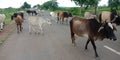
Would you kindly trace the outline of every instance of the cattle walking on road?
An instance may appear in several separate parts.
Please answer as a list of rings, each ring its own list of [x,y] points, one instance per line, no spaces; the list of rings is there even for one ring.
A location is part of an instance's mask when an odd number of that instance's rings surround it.
[[[43,33],[43,29],[42,25],[45,24],[51,24],[51,22],[47,20],[46,21],[43,17],[33,16],[29,16],[28,19],[29,28],[29,32],[30,34],[33,30],[35,33]]]
[[[87,46],[89,42],[91,42],[95,52],[95,56],[98,57],[97,51],[96,50],[96,46],[94,41],[98,39],[104,40],[102,39],[106,38],[116,40],[116,37],[114,33],[112,24],[109,22],[110,23],[106,22],[104,24],[100,23],[95,19],[85,19],[77,17],[73,17],[71,21],[70,22],[70,26],[71,36],[72,42],[75,46],[76,45],[75,42],[75,36],[74,38],[75,34],[81,37],[87,37],[88,39],[85,46],[85,49],[87,49]]]
[[[17,27],[17,32],[18,34],[21,30],[22,33],[23,26],[22,28],[23,19],[21,15],[16,15],[16,17],[12,19],[15,20]]]

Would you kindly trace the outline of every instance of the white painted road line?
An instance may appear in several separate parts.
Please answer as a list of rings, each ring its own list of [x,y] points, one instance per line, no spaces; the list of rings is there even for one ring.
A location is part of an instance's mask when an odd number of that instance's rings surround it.
[[[105,45],[104,46],[104,47],[113,52],[119,55],[120,55],[120,52],[116,51],[116,50],[109,47]]]

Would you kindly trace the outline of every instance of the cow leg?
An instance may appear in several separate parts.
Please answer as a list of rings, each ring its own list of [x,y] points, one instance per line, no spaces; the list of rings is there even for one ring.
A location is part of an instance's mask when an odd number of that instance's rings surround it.
[[[94,40],[91,40],[91,42],[95,52],[95,56],[98,57],[97,51],[96,50],[96,46]]]
[[[62,22],[62,17],[60,17],[59,22],[60,20],[60,25]]]
[[[88,39],[85,46],[85,50],[87,50],[88,43],[91,41]]]
[[[43,30],[41,25],[39,25],[40,27],[39,28],[41,32],[41,34],[43,34]]]
[[[20,25],[20,30],[22,33],[22,25]]]
[[[17,33],[19,33],[19,25],[17,25]]]
[[[29,32],[31,35],[31,27],[29,23]]]
[[[57,24],[59,20],[59,17],[57,17]]]
[[[66,18],[66,24],[68,24],[68,18]]]
[[[62,17],[62,25],[64,21],[64,17]]]
[[[71,33],[72,44],[75,46],[76,46],[75,39],[74,33]]]
[[[31,12],[32,17],[33,16],[33,12]]]
[[[61,23],[61,18],[60,16],[58,21]]]

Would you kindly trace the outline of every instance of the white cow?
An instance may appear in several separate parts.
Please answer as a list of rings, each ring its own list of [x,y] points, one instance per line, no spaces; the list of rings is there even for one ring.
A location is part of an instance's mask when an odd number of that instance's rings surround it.
[[[29,18],[28,16],[29,29],[29,33],[33,32],[32,31],[39,34],[39,33],[43,33],[43,30],[42,25],[45,24],[51,24],[51,22],[47,20],[46,20],[42,17],[34,16],[30,16]]]
[[[84,18],[88,19],[92,19],[97,17],[97,16],[92,14],[89,12],[85,12],[84,17]]]
[[[53,21],[57,22],[56,18],[57,20],[57,14],[55,12],[51,12],[49,13],[51,17],[51,20],[55,20]]]
[[[4,23],[6,17],[5,14],[0,14],[0,31],[4,30],[3,29]]]
[[[50,16],[55,17],[57,17],[57,14],[54,12],[50,12]]]

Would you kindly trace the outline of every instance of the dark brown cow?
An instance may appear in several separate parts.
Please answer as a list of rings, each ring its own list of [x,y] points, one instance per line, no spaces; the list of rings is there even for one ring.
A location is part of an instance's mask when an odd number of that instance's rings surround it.
[[[96,50],[96,46],[94,41],[98,39],[104,40],[102,39],[106,38],[116,40],[116,37],[113,31],[113,25],[112,27],[111,23],[107,23],[107,22],[103,24],[102,24],[96,21],[98,20],[94,19],[84,19],[77,17],[73,17],[71,21],[70,20],[70,24],[71,36],[72,42],[75,46],[75,37],[74,36],[75,34],[82,37],[87,37],[88,39],[85,46],[85,49],[87,49],[87,46],[90,41],[91,41],[92,44],[95,52],[95,56],[98,57],[97,51]]]
[[[63,24],[65,18],[72,17],[72,14],[70,12],[66,12],[60,11],[57,13],[57,17],[58,21],[57,22],[61,20]],[[67,20],[66,21],[67,23]]]
[[[36,10],[28,10],[26,11],[30,16],[30,14],[34,15],[38,15],[37,14]]]

